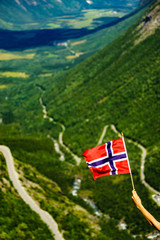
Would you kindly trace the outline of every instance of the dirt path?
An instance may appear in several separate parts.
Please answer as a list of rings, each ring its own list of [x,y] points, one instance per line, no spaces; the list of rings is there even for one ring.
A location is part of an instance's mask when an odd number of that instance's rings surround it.
[[[9,176],[13,184],[13,185],[18,192],[20,196],[24,201],[24,202],[30,206],[33,211],[34,211],[39,215],[42,220],[42,221],[46,223],[51,232],[54,236],[56,240],[64,240],[64,239],[61,233],[59,232],[57,223],[55,221],[49,213],[41,209],[34,201],[29,195],[21,184],[21,183],[19,180],[19,176],[15,169],[14,164],[13,156],[12,155],[9,148],[5,146],[0,146],[0,152],[2,152],[6,160],[8,171]]]
[[[65,130],[65,126],[62,124],[60,124],[62,128],[62,132],[60,132],[59,137],[59,141],[60,145],[66,149],[66,151],[70,153],[75,160],[78,166],[80,164],[81,160],[81,158],[80,158],[69,149],[63,142],[63,135]]]
[[[43,117],[44,119],[48,118],[50,122],[54,122],[59,125],[61,126],[62,130],[59,134],[59,144],[58,143],[56,140],[49,135],[47,137],[51,139],[53,141],[56,152],[60,154],[60,160],[63,161],[65,160],[65,156],[63,152],[60,150],[59,145],[60,144],[68,153],[70,153],[75,160],[78,166],[80,164],[81,160],[81,158],[80,158],[69,149],[63,142],[63,135],[65,130],[65,126],[62,124],[58,122],[55,122],[54,119],[48,116],[47,113],[46,107],[43,102],[42,98],[40,98],[40,104],[42,107]]]
[[[60,150],[59,143],[55,140],[57,139],[55,139],[49,135],[46,136],[51,139],[54,145],[55,151],[60,155],[59,159],[60,161],[64,161],[65,160],[65,156],[64,153]],[[47,113],[46,107],[43,102],[42,98],[40,98],[39,101],[40,101],[40,105],[42,106],[43,117],[44,119],[48,119],[50,122],[54,122],[54,119],[48,116]]]
[[[109,125],[106,125],[103,129],[102,133],[99,140],[97,144],[97,146],[101,144],[102,144],[102,142],[106,133],[107,129],[108,129]]]
[[[55,150],[60,156],[59,159],[61,161],[65,161],[65,157],[64,153],[60,150],[59,144],[56,139],[55,139],[49,135],[47,137],[51,139],[53,141]]]

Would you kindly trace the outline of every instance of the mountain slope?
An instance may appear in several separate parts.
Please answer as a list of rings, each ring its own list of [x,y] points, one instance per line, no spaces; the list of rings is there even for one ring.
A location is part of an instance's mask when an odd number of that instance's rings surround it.
[[[56,121],[60,121],[66,126],[66,130],[64,134],[64,141],[72,151],[81,156],[83,151],[96,145],[100,136],[102,130],[105,125],[114,124],[119,131],[123,131],[125,136],[140,143],[147,148],[148,152],[145,168],[146,172],[146,178],[152,186],[160,190],[159,183],[160,179],[158,166],[155,171],[155,164],[159,162],[159,148],[160,136],[159,131],[160,113],[160,90],[159,92],[160,76],[159,66],[160,60],[160,49],[159,44],[160,40],[159,17],[160,6],[159,1],[154,1],[143,17],[123,35],[104,49],[63,75],[59,75],[49,86],[46,92],[44,99],[49,113]],[[121,202],[119,198],[124,190],[124,196],[129,195],[130,187],[126,180],[120,180],[121,191],[117,189],[113,178],[109,179],[105,178],[93,183],[90,176],[85,167],[85,163],[82,163],[82,168],[84,172],[84,181],[83,190],[94,192],[94,199],[103,212],[110,213],[117,218],[124,218],[124,212],[122,212],[115,216],[111,205],[111,201],[121,208]],[[134,233],[141,233],[144,231],[151,231],[147,224],[135,223],[133,224],[131,219],[136,219],[135,213],[125,204],[123,210],[129,212],[125,214],[125,219]],[[138,167],[134,164],[135,155],[129,150],[129,155],[136,185],[142,195],[145,190],[144,186],[140,185],[139,175],[140,163],[140,157],[137,158]],[[112,191],[116,193],[117,199],[114,198],[110,188],[104,186],[112,186]],[[147,202],[150,197],[144,194],[143,201]],[[149,203],[149,209],[153,213],[155,206],[150,208]],[[155,210],[154,215],[158,216]],[[153,17],[147,20],[149,16]],[[152,31],[149,30],[151,25]]]
[[[15,239],[19,240],[28,238],[31,239],[33,238],[38,240],[40,233],[42,238],[49,239],[53,239],[53,238],[46,225],[40,220],[39,216],[32,212],[30,208],[25,204],[13,187],[12,183],[9,178],[4,158],[0,151],[0,164],[1,168],[0,183],[0,189],[1,203],[0,207],[1,213],[0,223],[1,227],[0,235],[0,239]]]
[[[42,28],[44,23],[49,23],[53,25],[57,26],[57,22],[62,20],[54,18],[58,16],[63,16],[67,17],[72,16],[74,20],[78,15],[80,19],[84,14],[83,10],[94,9],[106,9],[120,12],[127,13],[133,10],[138,4],[139,0],[130,1],[124,0],[120,2],[116,0],[112,1],[100,1],[96,0],[92,1],[80,0],[72,0],[68,1],[64,0],[47,0],[49,1],[41,0],[30,0],[32,1],[24,0],[2,0],[0,3],[1,14],[0,18],[0,22],[1,28],[6,29],[24,29],[27,25],[27,29],[38,28],[39,24]],[[115,16],[116,18],[116,13]],[[48,27],[49,29],[49,24]]]
[[[104,230],[102,229],[103,225],[98,217],[94,215],[89,206],[88,207],[89,211],[74,202],[80,203],[87,207],[86,203],[79,199],[72,197],[71,201],[62,191],[60,187],[53,181],[41,174],[33,167],[28,164],[26,164],[14,159],[15,164],[15,168],[18,173],[20,181],[22,185],[31,197],[40,208],[50,213],[58,224],[59,228],[63,233],[64,239],[70,239],[75,240],[82,239],[89,240],[87,239],[97,240],[102,239],[106,240],[117,239],[117,236],[121,236],[121,239],[127,238],[129,240],[135,239],[125,231],[121,232],[115,225],[116,221],[112,220],[103,220],[103,224],[105,224],[105,229],[110,229],[110,224],[112,224],[112,230],[106,235]],[[50,233],[46,226],[42,223],[37,215],[31,211],[25,203],[21,200],[19,195],[14,189],[8,176],[5,161],[0,152],[1,176],[0,176],[1,212],[1,216],[0,220],[1,224],[0,238],[5,240],[14,239],[20,240],[33,238],[37,240],[41,238],[51,240],[55,239]],[[114,238],[111,237],[114,231]]]
[[[119,4],[117,6],[117,0],[111,1],[99,1],[97,0],[91,1],[90,5],[88,2],[90,1],[82,0],[72,0],[68,1],[64,0],[48,0],[50,1],[40,0],[31,1],[25,0],[12,0],[14,1],[6,0],[8,1],[2,0],[0,3],[1,11],[3,19],[5,19],[12,20],[9,18],[12,18],[13,22],[18,20],[13,16],[15,8],[21,17],[25,16],[24,20],[29,21],[38,19],[41,20],[46,16],[48,17],[55,16],[60,16],[66,14],[71,14],[85,9],[92,8],[96,8],[101,9],[110,7],[118,9],[121,8],[127,8],[131,10],[137,5],[139,1],[137,0],[132,1],[132,3],[127,3],[130,1],[124,0]],[[5,16],[5,14],[8,8],[9,11],[7,16]],[[30,16],[32,18],[29,20]],[[21,20],[23,21],[23,17]]]
[[[24,80],[20,83],[19,79],[7,78],[3,79],[1,99],[2,99],[2,120],[5,116],[6,123],[0,125],[1,131],[1,143],[6,144],[11,147],[16,158],[33,165],[42,173],[60,184],[67,195],[72,183],[73,177],[79,175],[82,179],[82,185],[80,193],[82,197],[88,197],[94,200],[97,206],[104,213],[116,219],[125,221],[130,232],[138,235],[137,239],[145,238],[146,233],[153,230],[136,210],[131,200],[131,185],[129,176],[120,176],[106,177],[93,181],[91,174],[84,161],[77,167],[71,166],[67,161],[72,157],[68,156],[65,162],[60,162],[51,141],[45,137],[48,133],[58,140],[59,134],[62,130],[59,123],[63,122],[66,128],[63,139],[73,152],[81,156],[84,150],[96,145],[105,125],[115,124],[119,132],[123,131],[125,136],[139,142],[147,148],[148,154],[147,160],[148,175],[154,187],[159,188],[159,169],[154,167],[159,161],[159,112],[160,94],[159,90],[160,32],[157,24],[153,24],[156,20],[158,23],[159,1],[155,1],[140,21],[119,38],[107,47],[73,69],[55,77],[41,78],[37,76]],[[159,209],[152,200],[152,196],[139,181],[141,151],[132,144],[126,141],[136,189],[139,193],[147,207],[158,220],[159,214]],[[58,201],[62,202],[62,212],[53,211],[60,223],[65,228],[68,239],[70,239],[70,230],[74,240],[76,239],[77,233],[88,236],[87,229],[79,233],[79,224],[84,229],[80,218],[70,216],[70,211],[66,214],[65,210],[67,202],[59,197]],[[115,225],[118,225],[118,221],[112,220],[108,222],[103,219],[99,239],[129,239],[134,237],[127,237],[123,231],[117,232]],[[42,108],[39,102],[41,96],[50,114],[56,122],[51,123],[42,118]],[[105,142],[118,137],[109,126],[104,140]],[[31,170],[26,171],[30,179],[39,181],[37,171],[35,175]],[[43,95],[34,83],[41,84]],[[44,187],[47,191],[46,198],[51,195],[44,183]],[[43,203],[50,209],[50,204],[42,199]],[[147,30],[151,23],[152,31]],[[55,191],[52,198],[56,201]],[[152,14],[152,19],[148,18]]]
[[[144,116],[144,111],[149,114],[149,108],[144,106],[152,100],[154,105],[154,98],[158,100],[157,96],[158,92],[155,94],[156,89],[155,84],[158,84],[157,73],[158,75],[159,51],[159,31],[158,26],[155,29],[155,34],[149,36],[142,42],[136,44],[142,35],[139,35],[140,31],[135,28],[131,28],[127,33],[111,44],[106,48],[65,74],[65,76],[59,76],[55,81],[52,90],[48,91],[45,98],[46,103],[53,116],[64,122],[67,125],[71,127],[73,123],[79,124],[84,118],[88,118],[92,121],[93,115],[97,120],[96,112],[100,115],[103,122],[108,119],[113,122],[119,125],[117,122],[116,112],[121,111],[121,120],[125,121],[125,117],[122,113],[126,111],[128,121],[135,130],[134,133],[134,137],[140,137],[141,135],[138,130],[137,120],[132,126],[133,120],[134,119],[138,118],[140,123],[139,109],[143,109],[142,113]],[[145,135],[143,133],[141,140],[145,144],[150,142],[152,138],[149,138],[147,142]],[[131,129],[130,126],[125,126],[127,136]],[[110,115],[111,107],[113,107],[115,115]],[[151,119],[145,119],[150,122],[144,122],[144,125],[151,124]],[[102,112],[106,112],[109,113],[108,117]],[[158,134],[155,128],[155,139]],[[145,132],[145,128],[143,126],[141,130]],[[150,136],[153,129],[149,128],[148,131],[151,131]],[[79,110],[81,114],[78,120]],[[156,117],[155,120],[158,125],[158,120]],[[133,93],[130,92],[133,87]],[[119,103],[121,109],[119,111]],[[158,113],[154,110],[154,114]],[[155,123],[152,127],[156,127]],[[121,100],[124,104],[121,105]],[[158,107],[155,104],[155,109]],[[52,99],[54,99],[54,105],[52,100]],[[153,104],[152,106],[152,113],[153,111]],[[138,88],[134,86],[139,86]]]

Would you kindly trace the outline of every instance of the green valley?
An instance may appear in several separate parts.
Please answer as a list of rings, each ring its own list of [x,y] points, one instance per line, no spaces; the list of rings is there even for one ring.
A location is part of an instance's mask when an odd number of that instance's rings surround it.
[[[9,1],[1,0],[0,5],[1,12],[0,21],[0,25],[2,29],[17,30],[41,29],[54,28],[64,28],[72,26],[73,27],[93,27],[101,25],[99,24],[110,22],[132,11],[138,6],[139,0],[130,1],[128,0],[124,0],[117,4],[117,0],[107,1],[100,1],[96,0],[92,1],[80,0],[70,0],[69,2],[65,0],[48,0],[47,2],[43,0],[37,0],[31,1],[21,0]],[[148,2],[146,0],[143,3]],[[14,16],[16,11],[16,17]]]
[[[159,142],[160,102],[159,82],[160,76],[160,34],[159,13],[160,9],[159,0],[155,0],[147,9],[142,9],[134,15],[112,27],[101,30],[93,34],[80,38],[58,43],[53,46],[44,46],[20,51],[16,50],[12,51],[0,50],[0,145],[5,145],[9,147],[13,155],[16,169],[21,183],[37,204],[54,218],[64,239],[107,240],[118,240],[129,239],[145,240],[154,230],[146,221],[138,211],[134,205],[131,198],[132,185],[129,175],[107,176],[94,181],[91,173],[82,155],[85,150],[96,146],[98,142],[104,143],[119,137],[122,131],[124,134],[134,181],[136,189],[147,209],[159,220],[159,207],[153,199],[154,193],[143,185],[141,178],[141,169],[142,149],[138,146],[143,146],[147,154],[145,161],[144,172],[146,182],[160,192]],[[54,239],[47,227],[40,219],[22,200],[14,189],[8,175],[4,158],[1,153],[0,158],[1,171],[0,186],[0,192],[2,200],[0,224],[2,228],[0,239]],[[94,202],[98,210],[102,213],[102,217],[98,217],[91,206],[83,200],[88,199]],[[76,197],[72,193],[75,179],[81,179],[81,184]],[[80,165],[76,163],[75,155],[81,158]],[[127,227],[123,230],[119,223],[124,223]],[[61,151],[64,155],[64,159],[61,159]]]
[[[149,153],[148,158],[154,154],[154,159],[150,158],[146,173],[146,179],[151,179],[154,174],[153,180],[149,180],[150,183],[156,182],[155,188],[159,182],[158,167],[156,171],[148,172],[151,166],[154,168],[155,161],[159,163],[158,154],[159,130],[159,59],[159,50],[160,33],[158,27],[158,21],[153,34],[141,39],[140,31],[143,32],[143,28],[147,29],[145,23],[141,24],[141,19],[139,23],[130,28],[127,33],[123,35],[112,43],[106,48],[96,54],[65,74],[55,78],[55,82],[50,89],[46,90],[44,101],[51,116],[58,121],[62,122],[66,127],[66,131],[64,135],[64,140],[68,147],[80,156],[84,150],[95,146],[103,128],[107,124],[114,124],[119,131],[123,131],[125,135],[131,139],[139,142],[148,149]],[[81,166],[83,171],[87,172],[82,183],[82,188],[95,192],[92,196],[100,208],[107,213],[116,214],[113,217],[123,218],[125,213],[125,219],[134,232],[151,231],[147,223],[133,225],[132,220],[136,221],[135,212],[129,203],[125,202],[124,209],[120,215],[121,199],[115,197],[113,193],[117,192],[117,196],[122,195],[122,190],[114,185],[110,188],[104,186],[110,186],[112,181],[114,182],[114,178],[103,178],[93,182],[91,174],[86,169],[84,161]],[[149,192],[147,197],[145,188],[139,182],[139,175],[140,161],[139,168],[135,167],[133,162],[135,157],[129,152],[131,163],[137,187],[136,188],[141,190],[144,201],[149,201]],[[156,19],[159,7],[157,1],[148,14],[152,14],[152,18]],[[129,181],[122,179],[120,186],[126,191],[130,191]],[[112,203],[115,198],[115,203],[118,207],[120,216],[118,216],[117,211],[113,212],[112,205],[110,206],[111,201],[109,197],[111,195]],[[147,204],[151,210],[155,209],[155,217],[157,214],[157,209],[151,203]],[[124,196],[129,196],[129,192],[123,192]],[[143,226],[143,230],[139,228]],[[104,201],[106,203],[104,208]],[[136,43],[139,38],[138,44]]]

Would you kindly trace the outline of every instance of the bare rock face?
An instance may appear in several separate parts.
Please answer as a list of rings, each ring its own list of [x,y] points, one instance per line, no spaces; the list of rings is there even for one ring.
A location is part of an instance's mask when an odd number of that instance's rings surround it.
[[[144,40],[150,35],[154,34],[156,30],[160,28],[160,0],[157,0],[151,5],[146,13],[146,14],[141,21],[137,28],[137,40],[135,42],[136,44]]]

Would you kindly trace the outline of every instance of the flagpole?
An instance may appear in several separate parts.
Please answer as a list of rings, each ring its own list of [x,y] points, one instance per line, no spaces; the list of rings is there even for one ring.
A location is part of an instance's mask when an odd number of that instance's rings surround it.
[[[122,135],[122,136],[125,148],[128,160],[130,172],[131,181],[133,189],[134,191],[135,189],[133,179],[132,173],[129,160],[127,151],[124,138],[123,131],[121,135]]]

